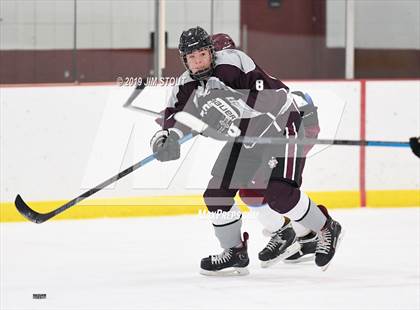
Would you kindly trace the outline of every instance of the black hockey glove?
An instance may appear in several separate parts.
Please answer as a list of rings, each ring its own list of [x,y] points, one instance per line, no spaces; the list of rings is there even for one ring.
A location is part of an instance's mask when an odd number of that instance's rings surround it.
[[[177,142],[180,138],[176,132],[168,130],[160,130],[155,133],[150,142],[150,144],[155,154],[156,159],[162,162],[174,160],[178,159],[180,156],[180,144]]]

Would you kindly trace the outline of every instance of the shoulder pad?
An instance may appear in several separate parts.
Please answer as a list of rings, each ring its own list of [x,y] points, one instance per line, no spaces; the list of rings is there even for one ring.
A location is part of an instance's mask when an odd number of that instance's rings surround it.
[[[235,66],[242,70],[244,73],[248,73],[256,68],[254,61],[247,55],[243,52],[238,50],[230,49],[225,49],[227,50],[222,50],[215,53],[216,55],[216,66],[226,64]]]

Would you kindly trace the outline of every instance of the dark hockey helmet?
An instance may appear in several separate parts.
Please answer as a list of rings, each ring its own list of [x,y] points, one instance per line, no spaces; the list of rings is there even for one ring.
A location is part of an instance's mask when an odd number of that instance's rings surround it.
[[[201,80],[211,76],[212,73],[215,66],[215,56],[213,43],[208,33],[201,27],[197,26],[198,27],[188,29],[188,30],[182,32],[181,37],[180,35],[179,51],[184,65],[189,72],[191,76],[194,80]],[[191,53],[197,50],[206,49],[206,47],[209,51],[211,56],[211,63],[209,68],[193,73],[188,66],[186,56]]]
[[[219,51],[225,49],[234,49],[237,47],[236,46],[233,40],[229,35],[223,33],[219,33],[211,36],[211,40],[212,39],[215,51]]]

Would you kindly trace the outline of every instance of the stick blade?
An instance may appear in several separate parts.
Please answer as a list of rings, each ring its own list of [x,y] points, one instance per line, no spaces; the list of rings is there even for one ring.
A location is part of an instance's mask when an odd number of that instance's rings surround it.
[[[420,137],[411,137],[409,141],[410,147],[413,152],[416,156],[420,158]]]
[[[15,199],[15,205],[20,214],[30,221],[38,224],[43,222],[47,219],[44,219],[44,214],[39,213],[30,208],[22,198],[19,194],[18,194]]]
[[[145,84],[143,80],[143,78],[140,83],[138,83],[130,96],[126,101],[123,106],[124,107],[129,107],[131,104],[143,90],[145,88]]]

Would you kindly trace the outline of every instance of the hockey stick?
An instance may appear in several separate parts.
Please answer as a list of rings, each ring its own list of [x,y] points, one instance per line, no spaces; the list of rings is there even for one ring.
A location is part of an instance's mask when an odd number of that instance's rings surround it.
[[[15,197],[15,205],[18,211],[27,219],[32,222],[40,224],[61,213],[85,199],[89,197],[111,184],[131,173],[141,167],[156,159],[155,154],[154,153],[133,165],[120,172],[116,175],[108,179],[101,183],[56,209],[51,211],[47,213],[40,213],[30,208],[25,202],[19,194]],[[193,138],[195,134],[191,133],[186,135],[178,141],[180,145]]]
[[[17,209],[24,217],[33,222],[38,223],[42,223],[61,213],[104,188],[150,162],[156,158],[154,153],[135,164],[96,186],[56,209],[47,213],[40,213],[30,208],[18,193],[15,199],[15,205]],[[132,110],[139,111],[152,116],[157,116],[162,117],[159,113],[130,105],[138,96],[144,90],[145,86],[144,82],[140,82],[136,87],[130,96],[123,105],[124,108],[128,108]],[[189,140],[193,137],[193,134],[188,134],[178,141],[181,144]]]
[[[137,112],[140,112],[147,115],[155,117],[163,117],[160,113],[150,110],[131,105],[133,102],[145,88],[145,83],[143,82],[145,79],[140,80],[142,81],[141,83],[137,84],[134,90],[130,96],[124,104],[123,107]]]
[[[154,111],[143,108],[142,108],[135,106],[130,105],[126,106],[124,105],[123,107],[127,108],[134,111],[144,113],[142,114],[148,115],[154,117],[162,118],[162,114]]]
[[[126,101],[123,106],[123,107],[127,107],[131,105],[131,104],[138,96],[144,89],[145,87],[145,83],[142,81],[145,79],[141,79],[141,82],[138,84],[136,86],[134,90],[130,96]]]
[[[181,111],[174,116],[177,121],[197,132],[199,132],[206,136],[208,136],[217,140],[249,144],[284,144],[313,145],[317,144],[330,145],[364,146],[389,147],[409,147],[417,157],[420,157],[420,137],[411,137],[408,142],[394,141],[379,141],[357,140],[322,139],[309,139],[305,138],[301,139],[289,138],[271,138],[249,137],[244,136],[236,137],[230,137],[220,133],[216,130],[210,127],[200,119],[186,112]]]

